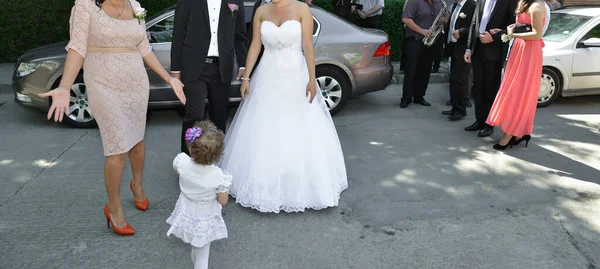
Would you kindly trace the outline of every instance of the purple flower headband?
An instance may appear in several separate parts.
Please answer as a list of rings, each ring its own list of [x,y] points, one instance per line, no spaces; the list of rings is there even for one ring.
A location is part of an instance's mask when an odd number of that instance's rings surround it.
[[[185,140],[191,143],[193,143],[195,139],[196,139],[202,135],[204,133],[203,132],[202,128],[198,127],[187,128],[185,135]],[[209,128],[211,129],[207,129],[207,131],[210,131],[217,132],[217,129],[213,128]]]

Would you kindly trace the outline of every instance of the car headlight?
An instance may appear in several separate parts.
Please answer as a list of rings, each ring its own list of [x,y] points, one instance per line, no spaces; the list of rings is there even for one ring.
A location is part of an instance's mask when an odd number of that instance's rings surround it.
[[[20,64],[17,69],[17,77],[23,77],[28,75],[32,73],[38,69],[40,67],[41,63],[27,63],[23,62],[25,63],[20,63]]]
[[[25,63],[27,62],[20,63],[17,69],[16,73],[17,77],[23,77],[28,75],[34,72],[41,67],[50,70],[48,71],[53,71],[59,67],[59,63],[54,61],[45,61],[41,62],[37,62]]]

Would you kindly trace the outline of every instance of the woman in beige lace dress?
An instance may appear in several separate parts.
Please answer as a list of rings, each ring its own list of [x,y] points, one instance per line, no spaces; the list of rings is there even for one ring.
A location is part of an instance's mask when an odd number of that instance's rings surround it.
[[[172,78],[161,65],[153,53],[147,38],[144,16],[136,15],[145,13],[136,0],[76,0],[72,12],[70,22],[70,41],[66,47],[68,51],[64,73],[58,88],[39,96],[52,98],[52,104],[48,114],[49,119],[54,115],[54,121],[62,121],[63,116],[68,114],[70,98],[70,89],[83,63],[85,81],[88,93],[89,105],[99,127],[106,159],[104,174],[109,203],[104,208],[107,224],[112,223],[114,233],[122,235],[131,235],[136,232],[125,220],[120,200],[120,183],[127,155],[130,161],[134,179],[129,184],[133,193],[135,206],[142,211],[148,207],[148,199],[142,188],[142,173],[145,155],[144,138],[149,91],[149,82],[144,62],[170,84],[181,101],[185,104],[185,98],[182,89],[183,85],[178,79]]]

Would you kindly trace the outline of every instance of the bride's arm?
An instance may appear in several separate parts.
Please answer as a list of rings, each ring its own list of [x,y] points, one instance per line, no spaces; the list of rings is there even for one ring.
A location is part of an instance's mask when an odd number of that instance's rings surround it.
[[[261,50],[262,45],[260,29],[263,15],[264,11],[264,6],[262,6],[257,9],[253,19],[252,38],[251,44],[248,53],[246,60],[246,67],[245,72],[243,78],[248,79],[254,68],[259,54]]]
[[[309,81],[316,83],[315,64],[315,55],[312,40],[313,31],[314,23],[312,15],[309,7],[306,3],[301,3],[302,6],[301,11],[302,37],[302,43],[304,54],[306,61],[309,73]]]

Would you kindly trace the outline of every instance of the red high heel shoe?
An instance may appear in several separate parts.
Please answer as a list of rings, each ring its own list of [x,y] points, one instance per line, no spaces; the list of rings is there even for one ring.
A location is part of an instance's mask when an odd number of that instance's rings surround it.
[[[136,208],[142,211],[146,211],[148,207],[149,203],[149,199],[147,198],[143,201],[136,201],[134,196],[134,201]],[[132,182],[131,181],[129,186],[133,194],[134,192]]]
[[[110,225],[112,222],[113,230],[116,234],[126,236],[135,234],[135,231],[133,227],[128,224],[125,226],[120,228],[116,227],[112,221],[109,212],[108,205],[107,203],[104,209],[104,215],[106,216],[107,222],[107,228],[110,228]]]

